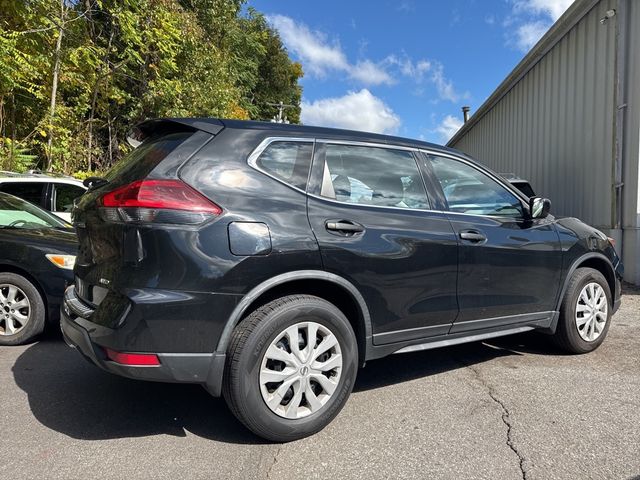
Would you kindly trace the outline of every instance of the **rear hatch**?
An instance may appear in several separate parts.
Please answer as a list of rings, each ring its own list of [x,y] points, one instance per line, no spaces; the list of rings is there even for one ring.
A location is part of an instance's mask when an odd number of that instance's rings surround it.
[[[216,130],[207,132],[173,121],[153,121],[142,125],[141,135],[143,142],[105,175],[106,182],[88,190],[78,201],[73,211],[73,218],[77,233],[79,246],[75,269],[76,294],[87,304],[97,309],[91,320],[96,323],[113,328],[130,305],[122,286],[129,290],[139,288],[160,286],[157,258],[149,259],[149,255],[153,255],[153,245],[162,241],[162,235],[178,234],[184,229],[195,228],[207,219],[220,213],[219,208],[180,180],[177,173],[181,165],[210,140]]]

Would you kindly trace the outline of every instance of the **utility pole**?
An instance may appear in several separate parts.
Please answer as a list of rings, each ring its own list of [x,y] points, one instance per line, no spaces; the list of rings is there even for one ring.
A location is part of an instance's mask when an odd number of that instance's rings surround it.
[[[285,104],[281,101],[278,103],[267,103],[267,105],[272,106],[278,107],[278,113],[271,120],[272,123],[284,123],[288,124],[289,122],[286,116],[283,115],[286,108],[295,108],[295,105],[291,105]]]

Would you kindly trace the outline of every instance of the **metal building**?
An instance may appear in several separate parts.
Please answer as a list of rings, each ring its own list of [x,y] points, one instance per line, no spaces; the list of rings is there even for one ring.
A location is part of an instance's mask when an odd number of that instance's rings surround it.
[[[640,0],[576,0],[575,2],[452,138],[448,145],[472,155],[498,172],[511,172],[529,180],[537,193],[551,199],[554,215],[576,216],[615,238],[625,266],[625,279],[640,286],[640,201],[639,178],[640,142]]]

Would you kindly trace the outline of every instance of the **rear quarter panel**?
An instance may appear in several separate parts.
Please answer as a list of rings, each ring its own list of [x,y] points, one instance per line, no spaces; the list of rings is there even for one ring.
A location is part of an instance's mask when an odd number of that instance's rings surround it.
[[[184,242],[188,246],[192,245],[198,249],[191,257],[202,259],[202,270],[207,290],[219,293],[245,294],[257,285],[278,274],[298,270],[322,268],[318,246],[307,219],[306,196],[301,192],[250,167],[247,163],[248,156],[269,133],[259,130],[225,129],[184,165],[178,174],[182,179],[220,206],[224,210],[222,215],[200,231],[195,242]],[[264,255],[246,256],[234,255],[229,248],[228,237],[229,224],[236,221],[261,222],[268,226],[272,247],[271,253]]]

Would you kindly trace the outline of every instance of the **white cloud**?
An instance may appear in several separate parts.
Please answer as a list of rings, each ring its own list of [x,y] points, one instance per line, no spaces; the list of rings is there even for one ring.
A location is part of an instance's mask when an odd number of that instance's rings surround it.
[[[574,0],[512,0],[513,5],[512,14],[502,24],[508,28],[516,27],[509,36],[509,43],[515,46],[523,52],[529,51],[570,6]]]
[[[516,45],[521,51],[526,52],[530,50],[540,39],[546,32],[550,28],[550,24],[543,21],[537,21],[535,22],[526,23],[519,26],[516,31]]]
[[[350,92],[341,97],[328,98],[317,100],[311,103],[303,101],[301,105],[301,119],[304,124],[321,126],[342,128],[379,133],[396,133],[401,123],[400,118],[379,98],[375,96],[367,89],[363,89],[358,92]]]
[[[434,84],[440,100],[447,100],[455,103],[470,96],[469,92],[460,93],[455,88],[452,81],[445,76],[443,66],[440,62],[434,61],[433,62],[423,59],[414,62],[405,54],[399,56],[391,55],[386,58],[384,63],[397,67],[402,75],[411,79],[417,83],[421,83],[427,73],[431,73],[428,79]]]
[[[543,14],[549,17],[554,22],[559,19],[562,14],[567,10],[574,0],[515,0],[514,9],[516,12],[521,11],[525,11],[539,15]]]
[[[297,23],[291,18],[281,15],[268,15],[267,19],[278,31],[285,45],[303,61],[305,68],[311,73],[320,76],[324,76],[328,70],[348,70],[349,66],[346,57],[338,43],[330,45],[325,35],[320,32],[312,31],[305,25],[301,23]]]
[[[305,24],[283,15],[268,15],[267,20],[279,33],[286,47],[302,62],[305,72],[312,76],[323,77],[330,73],[340,73],[360,85],[371,86],[396,84],[402,76],[418,84],[427,79],[435,86],[439,99],[457,102],[461,99],[468,98],[469,94],[456,91],[451,80],[445,77],[442,64],[424,59],[413,60],[404,52],[398,55],[390,55],[378,62],[363,58],[355,63],[350,62],[337,40],[331,43],[325,33],[312,30]],[[361,44],[361,55],[367,46]]]
[[[436,128],[435,131],[440,137],[442,143],[446,143],[463,125],[463,121],[460,119],[451,115],[447,115]]]
[[[412,12],[415,10],[415,6],[413,2],[408,0],[402,0],[398,5],[396,9],[401,12],[408,13]]]
[[[376,85],[385,84],[390,85],[396,82],[387,71],[381,66],[369,60],[365,60],[363,61],[359,61],[357,64],[350,67],[348,72],[350,77],[361,82],[361,83],[369,85]]]
[[[338,71],[346,73],[349,77],[366,85],[393,84],[394,80],[384,67],[369,60],[364,60],[353,65],[349,63],[346,56],[338,42],[329,43],[327,36],[321,32],[310,30],[305,24],[296,22],[289,17],[282,15],[268,15],[267,19],[271,25],[277,29],[283,41],[289,50],[293,52],[302,62],[306,71],[311,74],[320,77],[325,77],[329,71]]]
[[[469,98],[469,92],[460,93],[456,91],[451,80],[447,79],[444,75],[444,69],[442,65],[438,63],[433,69],[431,79],[435,85],[438,92],[439,97],[444,100],[448,100],[454,103],[458,102],[459,100]]]
[[[413,62],[406,54],[400,55],[402,56],[390,55],[384,60],[385,65],[396,66],[404,76],[412,79],[418,83],[420,83],[423,79],[424,74],[431,69],[431,62],[423,59]]]

